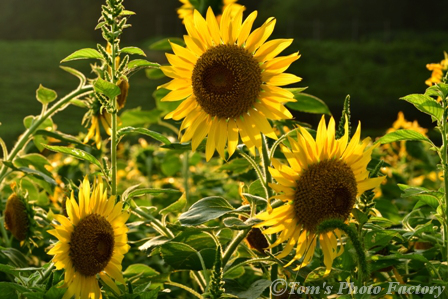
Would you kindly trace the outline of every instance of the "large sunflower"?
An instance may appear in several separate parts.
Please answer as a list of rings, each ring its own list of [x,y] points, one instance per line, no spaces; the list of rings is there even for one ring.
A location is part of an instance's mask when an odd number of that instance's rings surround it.
[[[281,199],[286,204],[262,213],[256,217],[264,221],[254,226],[259,227],[270,226],[262,232],[268,234],[280,233],[277,240],[269,248],[275,247],[286,241],[285,249],[276,257],[281,258],[287,257],[295,246],[295,256],[286,266],[296,261],[302,260],[297,269],[306,266],[311,261],[318,239],[324,254],[324,263],[326,267],[325,275],[329,273],[334,259],[344,251],[342,246],[338,251],[338,239],[341,243],[341,230],[336,230],[319,234],[316,227],[326,219],[340,219],[345,221],[349,216],[358,196],[367,190],[377,187],[384,177],[369,178],[369,172],[365,169],[371,158],[371,154],[374,146],[367,148],[370,138],[360,141],[360,124],[349,142],[348,129],[346,124],[344,135],[336,141],[335,134],[335,123],[332,117],[327,127],[323,116],[317,128],[316,141],[305,128],[300,127],[300,132],[296,140],[289,139],[291,150],[283,146],[282,150],[290,166],[280,163],[277,159],[272,160],[273,168],[268,169],[278,183],[270,185],[278,194],[274,198]]]
[[[96,275],[116,292],[121,293],[112,278],[124,284],[121,262],[125,254],[129,249],[127,242],[127,233],[128,229],[125,224],[130,214],[123,210],[122,202],[115,203],[115,197],[108,198],[101,179],[95,184],[91,193],[91,187],[88,180],[84,179],[78,194],[79,203],[76,201],[73,192],[70,199],[66,200],[66,206],[68,217],[61,215],[55,215],[55,219],[60,223],[54,225],[55,229],[47,231],[59,240],[49,252],[50,255],[54,255],[53,260],[57,269],[65,269],[65,282],[64,287],[68,288],[63,298],[102,298]]]
[[[207,134],[206,159],[210,159],[216,149],[223,159],[225,155],[226,142],[229,156],[233,154],[238,143],[238,135],[251,151],[255,154],[255,147],[260,148],[262,143],[260,131],[270,138],[277,138],[267,118],[275,120],[292,118],[291,114],[282,104],[294,100],[292,93],[280,87],[289,84],[299,82],[300,78],[292,74],[283,73],[299,56],[297,52],[285,57],[275,57],[292,43],[292,39],[277,39],[266,42],[273,30],[276,22],[274,18],[270,18],[260,27],[251,33],[253,23],[257,15],[256,10],[242,22],[243,6],[232,18],[232,4],[224,12],[219,25],[210,7],[205,19],[195,10],[193,18],[184,20],[188,35],[183,36],[187,47],[171,44],[174,54],[166,54],[171,66],[161,66],[162,72],[173,80],[161,86],[171,91],[161,101],[183,101],[176,109],[164,117],[176,120],[184,119],[180,128],[185,131],[180,142],[192,141],[192,147],[194,151]]]
[[[194,13],[195,7],[190,1],[191,0],[178,0],[182,3],[181,7],[177,9],[177,11],[179,18],[183,20],[185,23],[184,19],[193,17]],[[229,6],[233,4],[233,8],[235,12],[243,6],[235,3],[239,0],[220,0],[218,6],[218,7],[221,7],[222,12],[223,11]],[[219,23],[221,16],[221,14],[220,14],[216,16]]]

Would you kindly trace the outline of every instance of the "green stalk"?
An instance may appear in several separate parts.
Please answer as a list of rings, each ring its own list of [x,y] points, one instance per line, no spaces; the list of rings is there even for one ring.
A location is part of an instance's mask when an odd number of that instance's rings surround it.
[[[448,149],[447,134],[448,133],[447,122],[448,113],[447,108],[447,99],[443,99],[442,103],[444,111],[442,121],[441,119],[442,131],[442,136],[441,159],[442,167],[443,171],[444,183],[444,195],[442,203],[442,215],[443,219],[442,234],[442,244],[443,242],[442,257],[443,261],[447,261],[448,253],[447,235],[448,231],[447,218],[447,213],[448,213],[447,209],[448,179],[448,162],[447,153]]]
[[[182,284],[170,281],[168,282],[164,282],[165,284],[173,286],[178,287],[187,291],[193,295],[197,298],[201,299],[202,297],[201,295],[192,289]]]
[[[273,182],[271,173],[270,173],[269,169],[271,162],[270,158],[271,152],[270,154],[266,136],[262,134],[262,162],[265,179],[265,184],[267,192],[267,196],[268,200],[272,197],[273,193],[271,188],[268,184]],[[278,264],[274,263],[271,267],[270,273],[270,277],[271,281],[275,281],[278,276]],[[275,243],[277,239],[276,234],[273,234],[271,238],[271,244]],[[278,246],[271,249],[271,253],[274,254],[279,250]],[[271,291],[271,298],[275,298]]]
[[[111,113],[111,120],[112,118],[111,125],[111,178],[111,194],[114,196],[118,195],[117,194],[117,142],[118,144],[117,135],[117,112],[115,108],[117,106],[115,105],[112,115]],[[115,98],[112,102],[116,102]]]
[[[163,233],[166,237],[171,238],[171,239],[175,237],[173,233],[164,225],[156,218],[151,215],[146,213],[139,207],[133,207],[132,212],[133,212],[139,216],[148,220],[157,227],[158,230]]]
[[[250,228],[248,229],[242,230],[238,233],[237,237],[233,239],[226,249],[222,259],[222,266],[224,269],[228,261],[237,248],[240,243],[244,240],[251,229]]]
[[[21,136],[8,156],[4,160],[12,163],[14,159],[17,155],[25,146],[32,138],[32,136],[34,133],[45,120],[51,117],[58,112],[64,109],[69,103],[72,99],[84,96],[88,94],[93,91],[93,87],[89,85],[88,86],[84,86],[73,91],[57,102],[34,122]],[[3,181],[6,176],[8,167],[3,164],[0,170],[0,188],[1,188]]]
[[[183,161],[182,170],[182,174],[184,182],[184,190],[187,202],[189,202],[189,159],[189,153],[190,152],[186,151],[183,156],[182,163]]]

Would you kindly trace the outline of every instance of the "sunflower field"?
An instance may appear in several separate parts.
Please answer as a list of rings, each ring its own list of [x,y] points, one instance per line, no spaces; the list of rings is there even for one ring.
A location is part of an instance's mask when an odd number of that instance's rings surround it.
[[[421,91],[400,97],[432,126],[423,128],[416,120],[408,120],[402,111],[395,111],[397,118],[381,136],[367,136],[362,127],[362,114],[354,115],[350,95],[340,102],[338,113],[301,84],[300,73],[294,74],[290,68],[302,56],[292,38],[273,38],[277,20],[250,10],[236,0],[179,0],[177,13],[185,35],[160,39],[151,44],[151,48],[165,53],[167,62],[150,61],[143,49],[121,42],[131,26],[134,11],[126,10],[124,0],[105,0],[95,29],[103,42],[80,49],[61,59],[60,68],[78,79],[71,92],[60,96],[50,87],[39,85],[34,95],[42,109],[23,119],[24,130],[11,147],[0,137],[2,156],[0,163],[0,298],[127,298],[131,299],[194,298],[448,298],[448,182],[444,179],[448,174],[448,53],[441,53],[440,61],[421,66],[427,78]],[[163,84],[146,90],[156,103],[153,110],[126,107],[132,100],[133,74],[144,72],[148,82],[163,79]],[[70,120],[83,124],[83,130],[74,135],[59,129],[54,116],[63,111],[69,111],[75,106],[85,111],[84,118]],[[72,66],[82,62],[91,69],[87,73]],[[309,119],[301,118],[303,114],[314,115]]]

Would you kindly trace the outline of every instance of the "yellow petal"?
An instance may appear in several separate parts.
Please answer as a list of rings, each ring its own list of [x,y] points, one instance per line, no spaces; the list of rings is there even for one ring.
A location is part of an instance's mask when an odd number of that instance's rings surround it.
[[[261,45],[254,55],[254,58],[258,60],[260,62],[262,62],[270,60],[279,54],[285,49],[289,46],[290,46],[293,40],[294,39],[276,39],[266,42],[265,44]]]
[[[242,25],[238,36],[237,41],[238,46],[242,46],[246,41],[249,35],[252,28],[253,23],[257,16],[257,11],[253,11],[245,20]]]

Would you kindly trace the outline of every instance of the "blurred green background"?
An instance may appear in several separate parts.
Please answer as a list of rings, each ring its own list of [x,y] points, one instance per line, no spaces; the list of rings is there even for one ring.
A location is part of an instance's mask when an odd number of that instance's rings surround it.
[[[245,15],[254,10],[260,11],[255,25],[259,25],[272,15],[278,19],[272,38],[294,38],[294,43],[283,54],[299,51],[303,56],[288,70],[304,79],[297,86],[309,86],[307,92],[319,97],[327,103],[335,117],[339,118],[343,100],[348,93],[352,100],[352,116],[354,121],[361,120],[366,133],[375,136],[383,134],[396,118],[398,111],[404,111],[407,120],[418,119],[422,127],[433,128],[430,119],[399,98],[411,93],[422,93],[426,87],[424,82],[430,75],[425,66],[432,62],[440,62],[443,58],[443,50],[448,51],[448,25],[443,14],[448,10],[448,2],[437,0],[418,1],[410,0],[387,1],[383,0],[241,0],[237,2],[247,7]],[[0,134],[10,148],[24,128],[22,120],[25,116],[40,114],[40,107],[35,98],[35,91],[40,84],[55,90],[61,98],[77,86],[78,80],[59,68],[60,60],[78,49],[85,47],[95,48],[97,43],[103,43],[100,32],[94,30],[100,14],[101,0],[78,1],[60,0],[0,0]],[[149,60],[162,64],[166,62],[163,52],[148,50],[151,43],[164,37],[180,37],[185,33],[182,23],[177,17],[176,10],[181,4],[178,0],[157,1],[125,0],[125,8],[138,13],[128,21],[133,26],[126,30],[122,39],[122,46],[138,46],[145,50]],[[152,93],[157,85],[164,83],[167,79],[153,80],[146,79],[144,72],[139,72],[130,79],[131,86],[126,108],[141,107],[148,110],[154,107]],[[73,135],[82,130],[81,119],[85,111],[77,107],[69,107],[54,118],[59,130]],[[91,77],[89,61],[79,61],[65,64],[79,69]],[[295,115],[299,121],[316,122],[319,117],[300,113]]]

